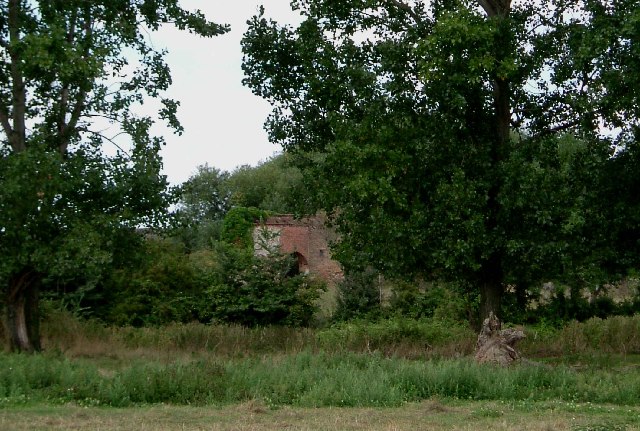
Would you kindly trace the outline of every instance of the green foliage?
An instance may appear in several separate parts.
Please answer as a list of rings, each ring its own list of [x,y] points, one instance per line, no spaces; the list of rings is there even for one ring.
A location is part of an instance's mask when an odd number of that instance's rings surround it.
[[[462,293],[452,285],[423,284],[414,282],[400,282],[393,282],[392,289],[392,294],[387,312],[416,319],[427,317],[460,322],[466,321],[472,312],[472,306]]]
[[[229,200],[230,194],[226,187],[230,175],[226,172],[205,165],[199,166],[196,173],[180,186],[177,209],[174,215],[177,219],[178,227],[172,234],[182,240],[189,250],[195,250],[212,247],[213,242],[221,240],[222,222],[230,206]]]
[[[211,220],[222,219],[228,210],[229,204],[229,193],[224,190],[224,183],[228,181],[229,175],[228,173],[215,168],[206,165],[198,167],[197,172],[181,185],[179,207],[179,213],[189,220],[194,223],[198,223],[204,220]]]
[[[253,207],[279,214],[285,214],[294,212],[294,200],[300,192],[302,176],[298,168],[292,166],[285,155],[279,155],[261,163],[257,167],[240,166],[231,173],[226,184],[232,206]]]
[[[6,303],[14,348],[29,350],[38,350],[37,290],[63,283],[68,288],[77,280],[79,287],[89,287],[95,284],[128,247],[121,248],[112,238],[127,238],[126,232],[136,227],[161,225],[171,200],[159,153],[164,139],[152,136],[153,118],[135,115],[134,108],[153,98],[161,104],[156,116],[177,133],[183,132],[177,117],[178,102],[162,97],[171,83],[170,71],[164,60],[165,52],[154,48],[148,38],[149,33],[168,23],[206,37],[224,34],[229,28],[207,21],[200,12],[190,12],[180,7],[176,0],[158,2],[9,1],[0,4],[0,42],[4,54],[0,59],[0,123],[4,136],[0,141],[0,274],[0,284],[7,295]],[[28,316],[25,323],[10,317],[19,315]],[[108,145],[115,145],[116,151],[103,151]],[[16,336],[18,331],[28,334],[30,339]],[[97,118],[108,122],[113,127],[107,128]]]
[[[386,280],[375,270],[369,268],[361,272],[347,272],[344,278],[337,285],[338,296],[337,305],[332,317],[336,321],[349,321],[355,319],[364,319],[373,322],[384,317],[396,317],[417,319],[433,317],[437,319],[460,322],[467,321],[471,315],[475,314],[477,306],[474,302],[474,297],[453,284],[434,284],[415,281],[405,281],[401,279]]]
[[[592,286],[578,285],[548,284],[539,288],[530,288],[522,298],[517,291],[512,290],[506,293],[504,304],[504,321],[531,324],[545,323],[559,328],[570,322],[576,320],[581,322],[594,317],[604,318],[616,316],[632,316],[640,311],[640,293],[634,280],[626,280],[623,284],[626,288],[626,292],[621,295],[616,292],[619,286],[609,285],[598,285]]]
[[[256,208],[234,207],[226,215],[222,226],[221,237],[222,241],[228,244],[231,244],[241,249],[249,249],[253,250],[253,230],[257,223],[268,218],[268,212]]]
[[[505,286],[515,286],[521,299],[529,287],[551,279],[596,282],[617,277],[638,264],[637,194],[628,195],[637,185],[637,93],[620,94],[620,82],[636,81],[638,2],[624,1],[603,8],[600,2],[572,3],[560,2],[553,8],[531,3],[499,2],[337,2],[313,0],[294,2],[304,19],[297,27],[281,26],[261,13],[251,19],[243,40],[245,84],[274,106],[266,125],[272,141],[282,144],[302,171],[309,198],[301,202],[306,211],[326,210],[341,235],[333,254],[349,272],[374,267],[387,277],[454,282],[481,296],[481,313],[498,306]],[[620,148],[619,154],[611,158],[612,147]],[[602,125],[609,126],[613,133],[603,133]],[[364,40],[360,34],[376,34]]]
[[[297,264],[292,257],[278,253],[272,253],[264,257],[257,257],[243,249],[228,247],[220,254],[221,266],[220,279],[207,289],[206,297],[211,309],[211,315],[215,322],[237,323],[248,326],[281,325],[292,326],[306,326],[310,324],[317,308],[315,302],[324,288],[323,284],[304,274],[291,275],[293,266]]]
[[[284,155],[280,155],[263,162],[254,167],[245,165],[237,168],[231,174],[206,165],[198,167],[198,171],[180,186],[178,207],[174,215],[178,224],[171,234],[181,240],[189,250],[211,249],[217,241],[246,243],[244,236],[244,227],[254,223],[258,219],[266,217],[267,212],[285,214],[294,212],[293,203],[301,193],[301,172],[289,163]],[[230,210],[230,218],[225,224],[224,220]],[[258,212],[248,208],[258,208]]]
[[[253,326],[277,325],[308,326],[313,320],[318,307],[316,302],[325,284],[309,276],[297,273],[297,263],[293,257],[280,254],[275,250],[266,257],[253,256],[253,248],[239,248],[234,244],[216,243],[213,249],[203,249],[187,253],[183,245],[174,239],[148,236],[140,248],[131,254],[128,261],[104,277],[94,288],[72,297],[64,289],[49,297],[83,316],[97,318],[104,322],[117,325],[154,326],[172,323],[205,322],[215,321]]]
[[[338,291],[337,306],[333,316],[334,320],[341,321],[360,318],[365,318],[374,320],[382,314],[381,283],[378,272],[370,268],[360,272],[347,272],[344,278],[338,282],[337,287]]]
[[[632,316],[640,311],[640,300],[637,298],[619,303],[608,297],[604,296],[597,297],[590,301],[574,292],[569,298],[561,294],[554,297],[549,303],[539,307],[524,314],[523,320],[531,322],[537,322],[543,320],[553,324],[559,327],[574,320],[580,321],[584,321],[595,317],[603,319],[608,317],[621,316]]]
[[[112,324],[140,326],[167,324],[171,322],[186,322],[202,320],[203,295],[205,288],[202,272],[210,271],[205,262],[200,262],[201,267],[196,266],[180,245],[168,240],[154,239],[146,239],[143,255],[138,257],[137,265],[124,267],[114,271],[106,279],[98,292],[89,292],[84,302],[92,315]]]

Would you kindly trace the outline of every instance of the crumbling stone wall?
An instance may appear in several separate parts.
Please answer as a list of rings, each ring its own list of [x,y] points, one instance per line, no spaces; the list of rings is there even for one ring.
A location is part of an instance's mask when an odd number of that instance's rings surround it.
[[[314,274],[332,285],[342,277],[342,270],[338,262],[332,259],[329,247],[329,243],[335,238],[335,233],[325,226],[325,218],[319,215],[296,220],[292,215],[280,215],[267,218],[264,222],[255,226],[253,235],[254,239],[254,248],[256,255],[266,255],[270,249],[278,248],[281,252],[294,255],[298,260],[298,265],[300,272]]]

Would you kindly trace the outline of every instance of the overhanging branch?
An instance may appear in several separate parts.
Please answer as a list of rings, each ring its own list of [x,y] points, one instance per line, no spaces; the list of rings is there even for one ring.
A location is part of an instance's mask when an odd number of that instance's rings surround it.
[[[416,22],[421,22],[422,20],[420,16],[407,4],[399,0],[385,0],[389,3],[408,13]]]
[[[489,17],[500,16],[504,16],[508,15],[510,10],[511,0],[478,0],[478,2],[485,11]]]
[[[539,138],[549,136],[559,132],[565,131],[580,124],[580,119],[576,119],[568,122],[556,125],[557,126],[547,128],[534,135],[535,138]]]
[[[0,124],[1,124],[6,136],[9,140],[12,133],[12,130],[9,119],[9,115],[7,111],[5,106],[0,106]]]

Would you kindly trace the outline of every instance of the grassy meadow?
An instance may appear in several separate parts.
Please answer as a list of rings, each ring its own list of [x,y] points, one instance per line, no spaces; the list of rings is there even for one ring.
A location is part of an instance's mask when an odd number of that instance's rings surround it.
[[[175,325],[159,328],[113,328],[93,322],[81,322],[64,313],[56,312],[43,324],[45,353],[38,355],[0,353],[0,430],[96,429],[107,430],[134,429],[243,430],[292,429],[436,429],[627,430],[640,429],[640,316],[616,317],[571,323],[559,329],[548,327],[524,328],[527,336],[520,348],[527,361],[507,369],[475,364],[471,358],[476,335],[469,328],[448,321],[395,319],[376,323],[354,322],[323,329],[247,328],[237,326]]]

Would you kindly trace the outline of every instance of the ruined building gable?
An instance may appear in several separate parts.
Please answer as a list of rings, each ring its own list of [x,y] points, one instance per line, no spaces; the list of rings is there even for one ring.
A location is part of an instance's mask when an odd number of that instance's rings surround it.
[[[335,238],[333,231],[325,226],[324,217],[318,216],[296,219],[291,215],[280,215],[267,218],[264,222],[256,225],[253,232],[254,244],[254,251],[256,255],[265,255],[278,248],[280,252],[294,255],[298,262],[299,272],[313,274],[332,284],[342,276],[342,271],[338,262],[332,259],[328,244]]]

